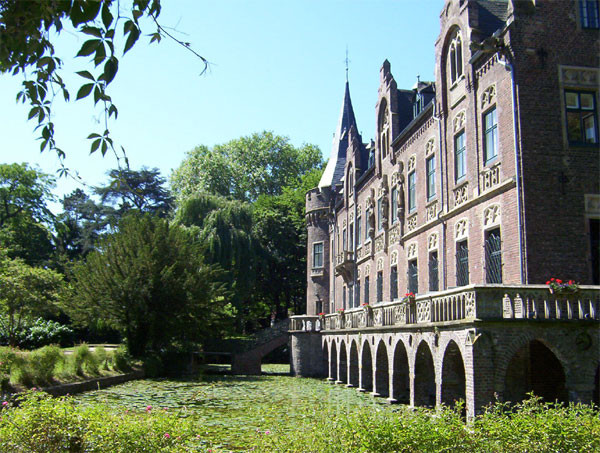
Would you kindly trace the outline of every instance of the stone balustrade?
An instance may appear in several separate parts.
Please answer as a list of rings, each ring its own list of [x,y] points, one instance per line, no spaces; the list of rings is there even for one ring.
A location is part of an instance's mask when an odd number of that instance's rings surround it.
[[[524,319],[547,320],[600,320],[600,288],[596,286],[582,286],[576,294],[550,294],[546,285],[470,285],[440,292],[418,295],[414,302],[393,301],[353,308],[340,313],[328,314],[322,317],[306,316],[296,316],[291,318],[290,330],[303,331],[355,330],[370,328],[438,324],[463,321],[470,322],[477,320],[513,320]]]

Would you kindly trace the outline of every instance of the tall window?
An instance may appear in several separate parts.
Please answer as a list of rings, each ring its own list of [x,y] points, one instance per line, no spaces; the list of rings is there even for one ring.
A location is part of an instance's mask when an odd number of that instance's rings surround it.
[[[377,279],[376,284],[377,282],[377,289],[376,287],[377,295],[376,293],[377,298],[377,302],[382,302],[383,298],[383,272],[378,270],[377,275]]]
[[[348,250],[347,245],[348,245],[347,240],[347,232],[346,228],[344,228],[342,234],[342,251],[344,251]]]
[[[360,306],[360,299],[361,285],[360,280],[356,280],[356,285],[354,293],[355,301],[354,305],[357,307]]]
[[[349,308],[352,308],[354,303],[353,288],[354,290],[353,286],[349,286],[348,289],[348,304]]]
[[[598,143],[598,134],[597,111],[595,99],[595,93],[591,92],[577,91],[570,91],[565,91],[568,137],[570,144],[594,144]]]
[[[463,74],[462,55],[462,42],[460,34],[457,34],[451,43],[450,48],[449,56],[450,62],[450,69],[451,83],[455,83]]]
[[[324,243],[321,242],[317,243],[313,243],[313,268],[322,268],[323,266],[323,244]]]
[[[599,0],[579,0],[579,8],[581,23],[582,28],[596,29],[600,28],[600,17],[599,10],[600,12],[599,4]]]
[[[411,292],[417,295],[418,291],[418,272],[417,259],[408,262],[407,278],[408,284],[408,292]]]
[[[369,276],[367,276],[365,277],[364,288],[364,303],[369,304],[370,295],[369,292],[370,288],[369,287]]]
[[[398,277],[397,268],[398,267],[394,266],[391,268],[390,283],[390,298],[392,301],[398,299]]]
[[[485,130],[484,141],[484,165],[496,158],[498,154],[498,145],[497,114],[496,107],[495,107],[484,115],[484,126]]]
[[[455,181],[459,182],[458,181],[462,179],[466,176],[466,157],[465,132],[463,131],[456,136],[455,137]]]
[[[438,255],[437,250],[429,253],[429,291],[439,291],[439,285],[438,262]]]
[[[356,223],[356,227],[357,229],[356,234],[357,246],[360,246],[362,242],[362,227],[361,220],[362,220],[360,215],[358,215],[357,218]]]
[[[501,244],[500,228],[487,232],[485,242],[485,263],[486,283],[502,283],[502,267]]]
[[[354,225],[352,222],[349,227],[349,250],[354,250]]]
[[[398,215],[397,211],[398,205],[398,192],[397,187],[394,187],[391,192],[391,214],[392,224],[396,223],[398,220]]]
[[[469,276],[468,253],[468,241],[464,240],[456,243],[456,286],[464,286],[469,284]]]
[[[348,194],[351,195],[352,195],[354,186],[354,173],[352,169],[352,167],[350,167],[348,173]]]
[[[410,213],[416,209],[416,179],[415,170],[408,174],[408,209]]]
[[[365,210],[365,241],[368,240],[369,236],[369,219],[371,212],[370,210]]]
[[[378,233],[379,231],[383,230],[383,208],[382,210],[383,202],[383,197],[377,200],[377,229]]]
[[[434,198],[436,194],[435,185],[435,155],[426,160],[427,182],[427,199],[430,200]]]
[[[346,286],[343,286],[342,291],[342,308],[344,309],[348,308],[346,306]]]

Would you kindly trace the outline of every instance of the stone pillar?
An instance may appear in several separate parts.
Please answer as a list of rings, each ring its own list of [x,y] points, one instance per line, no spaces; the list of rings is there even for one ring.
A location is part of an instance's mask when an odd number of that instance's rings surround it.
[[[389,367],[389,393],[388,391],[389,396],[387,399],[388,403],[396,403],[397,399],[394,390],[394,377],[393,360],[392,362],[392,366]]]
[[[303,331],[292,331],[290,334],[290,350],[291,372],[293,376],[310,377],[325,377],[329,374],[326,369],[327,363],[324,358],[324,353],[322,347],[322,333],[314,331],[309,332]]]

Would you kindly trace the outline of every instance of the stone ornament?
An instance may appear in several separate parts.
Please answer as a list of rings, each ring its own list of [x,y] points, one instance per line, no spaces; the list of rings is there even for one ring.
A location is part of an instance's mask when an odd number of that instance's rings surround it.
[[[454,190],[454,206],[456,207],[461,205],[465,203],[468,199],[468,183],[466,183],[455,189]]]
[[[407,259],[409,260],[413,259],[417,257],[418,247],[418,245],[416,241],[409,244],[407,250]]]
[[[437,214],[438,210],[437,211],[438,206],[437,202],[432,203],[426,207],[426,222],[429,222],[434,220],[437,218]]]
[[[416,157],[414,154],[409,157],[407,165],[408,172],[415,170],[416,164]]]
[[[377,271],[382,271],[384,266],[384,262],[383,258],[379,258],[377,261],[376,268]]]
[[[484,209],[483,216],[483,220],[484,228],[495,226],[500,224],[500,207],[497,203],[493,205],[491,205]]]
[[[582,68],[566,66],[562,66],[560,69],[560,73],[563,84],[577,87],[586,86],[597,88],[600,83],[599,76],[600,70],[593,68]]]
[[[481,108],[483,109],[490,105],[495,101],[496,95],[496,84],[494,83],[483,92],[481,96]]]
[[[365,267],[365,276],[371,275],[370,274],[370,264],[367,264]]]
[[[407,228],[408,232],[409,232],[417,228],[417,214],[415,214],[407,219]]]
[[[391,255],[391,265],[396,265],[398,262],[398,253],[397,251],[393,251]]]
[[[374,324],[378,326],[384,325],[383,324],[383,309],[381,308],[377,308],[379,309],[374,309]]]
[[[454,133],[456,133],[463,129],[465,125],[466,121],[466,115],[465,110],[462,110],[456,115],[453,121],[453,129]]]
[[[433,251],[438,249],[438,233],[434,232],[429,235],[427,240],[428,244],[428,251]]]
[[[458,221],[455,225],[455,240],[458,240],[457,241],[468,237],[468,221],[466,218]]]

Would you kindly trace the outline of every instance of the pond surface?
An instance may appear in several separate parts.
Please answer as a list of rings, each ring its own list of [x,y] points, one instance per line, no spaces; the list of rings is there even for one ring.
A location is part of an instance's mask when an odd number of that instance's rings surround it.
[[[182,417],[192,417],[198,420],[199,430],[214,447],[239,451],[247,449],[258,434],[272,429],[274,425],[283,430],[295,430],[301,424],[310,423],[315,413],[328,408],[333,410],[346,411],[359,406],[372,406],[374,410],[393,411],[382,399],[377,399],[352,389],[315,379],[299,378],[283,375],[242,376],[205,374],[201,377],[182,380],[152,379],[133,381],[106,389],[73,396],[81,404],[101,402],[117,410],[144,410],[149,405],[156,409],[175,411]],[[286,371],[285,366],[263,366],[263,372],[280,373]]]

